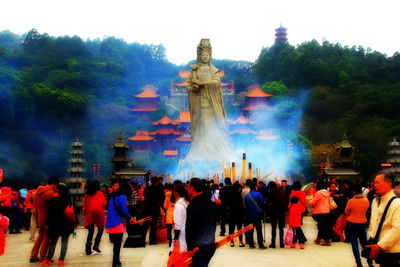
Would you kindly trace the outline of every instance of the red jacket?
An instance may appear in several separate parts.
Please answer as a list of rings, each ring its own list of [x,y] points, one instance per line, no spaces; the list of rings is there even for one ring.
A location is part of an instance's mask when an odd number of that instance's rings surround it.
[[[48,213],[49,204],[50,200],[56,196],[56,193],[55,193],[52,185],[48,185],[44,186],[39,186],[34,195],[33,204],[36,222],[38,227],[45,227]]]
[[[306,211],[306,196],[305,192],[301,191],[292,191],[290,195],[290,199],[293,197],[297,197],[299,200],[296,204],[292,203],[289,204],[289,208],[288,223],[292,228],[297,228],[301,227],[302,215],[302,213]]]
[[[10,187],[1,187],[0,190],[0,206],[3,207],[7,208],[11,208],[12,201],[11,200],[11,193],[12,191]]]
[[[104,228],[105,222],[105,209],[107,205],[107,201],[102,191],[97,191],[93,196],[87,195],[85,195],[84,200],[85,218],[84,225],[86,226],[91,224],[95,224],[99,227]]]

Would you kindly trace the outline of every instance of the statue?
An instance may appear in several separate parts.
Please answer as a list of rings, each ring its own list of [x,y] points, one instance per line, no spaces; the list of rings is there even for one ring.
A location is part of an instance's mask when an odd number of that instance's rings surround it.
[[[226,115],[222,96],[220,71],[212,64],[211,59],[212,50],[209,39],[202,39],[197,48],[197,64],[191,66],[191,74],[188,81],[187,89],[189,97],[189,106],[191,118],[191,127],[192,145],[185,159],[189,161],[199,160],[214,161],[226,161],[234,159],[234,155],[230,144],[227,132]]]

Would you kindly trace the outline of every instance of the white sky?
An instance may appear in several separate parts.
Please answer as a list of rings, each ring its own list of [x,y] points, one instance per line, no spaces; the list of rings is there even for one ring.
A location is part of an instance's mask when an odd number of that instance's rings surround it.
[[[324,39],[330,42],[339,42],[343,45],[360,45],[391,55],[400,49],[400,37],[398,33],[400,0],[245,0],[203,0],[199,1],[187,0],[97,0],[4,0],[0,6],[0,30],[8,30],[20,34],[35,28],[41,33],[47,32],[50,36],[77,35],[84,39],[111,36],[122,38],[129,42],[161,44],[165,46],[168,59],[175,64],[186,63],[196,57],[196,47],[201,38],[210,38],[213,49],[213,58],[256,61],[262,47],[269,47],[274,43],[275,28],[281,24],[288,29],[289,44],[295,45],[314,39],[320,42]]]

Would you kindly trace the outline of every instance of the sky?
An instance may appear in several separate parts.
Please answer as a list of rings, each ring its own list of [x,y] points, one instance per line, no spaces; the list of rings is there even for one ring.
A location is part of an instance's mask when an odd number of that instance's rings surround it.
[[[168,60],[176,64],[184,64],[195,58],[197,45],[201,38],[210,38],[213,49],[213,58],[224,59],[255,61],[263,47],[273,46],[275,29],[281,25],[287,28],[289,43],[295,45],[315,39],[320,42],[326,40],[332,43],[340,43],[344,46],[361,46],[390,55],[400,50],[400,37],[396,33],[400,25],[399,15],[400,1],[396,0],[247,0],[204,0],[200,1],[186,0],[34,0],[6,0],[0,6],[0,31],[9,30],[18,34],[25,33],[35,27],[39,33],[47,33],[52,36],[78,35],[83,39],[104,38],[111,35],[129,42],[136,42],[144,44],[161,44],[165,47]]]

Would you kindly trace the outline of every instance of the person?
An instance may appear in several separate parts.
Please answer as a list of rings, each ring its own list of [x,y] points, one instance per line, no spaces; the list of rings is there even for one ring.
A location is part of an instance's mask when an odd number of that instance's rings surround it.
[[[249,244],[249,248],[255,248],[254,241],[254,229],[256,229],[258,245],[260,249],[266,249],[263,243],[263,238],[261,222],[263,214],[264,206],[264,199],[260,193],[256,191],[257,184],[252,182],[250,185],[250,191],[245,197],[245,204],[244,202],[245,210],[245,225],[253,224],[254,227],[246,233],[246,239]]]
[[[174,243],[171,247],[170,251],[174,250],[175,246],[179,245],[179,252],[183,252],[187,251],[187,247],[185,231],[186,226],[187,212],[187,208],[189,204],[189,196],[186,188],[184,184],[180,183],[175,186],[174,191],[175,199],[177,199],[173,211],[173,220],[175,224],[174,227]]]
[[[284,193],[286,206],[290,205],[289,204],[290,196],[292,190],[291,186],[288,185],[287,180],[283,179],[281,182],[281,184],[279,188],[283,193]]]
[[[103,193],[100,189],[100,184],[98,180],[93,180],[86,183],[86,190],[84,198],[84,212],[85,216],[84,225],[87,230],[88,228],[88,234],[85,247],[85,251],[86,255],[90,255],[98,253],[102,253],[99,247],[104,229],[105,223],[105,209],[107,205],[107,201]],[[94,252],[92,252],[92,247],[91,247],[94,234],[95,225],[97,228],[97,233],[93,247]]]
[[[232,208],[233,190],[231,180],[229,177],[226,177],[224,181],[226,185],[222,187],[219,192],[219,198],[221,201],[221,218],[220,227],[221,231],[220,232],[220,236],[225,236],[226,230],[226,223]]]
[[[49,238],[50,236],[50,243],[46,259],[45,261],[40,263],[40,265],[45,266],[50,265],[53,257],[58,239],[61,237],[61,250],[58,262],[59,267],[60,266],[64,265],[64,261],[66,254],[68,246],[68,242],[70,234],[74,232],[74,230],[76,223],[76,217],[71,219],[66,216],[66,208],[70,205],[68,187],[61,183],[58,187],[58,195],[50,200],[49,205],[48,214],[46,222]]]
[[[165,198],[163,206],[166,211],[165,214],[165,223],[167,227],[167,234],[169,245],[170,248],[172,244],[172,230],[174,219],[174,206],[176,199],[175,195],[173,191],[173,187],[172,184],[166,184],[165,189]]]
[[[284,248],[284,234],[285,218],[285,214],[288,210],[287,204],[284,192],[280,190],[275,182],[271,181],[268,185],[268,191],[266,201],[269,213],[270,220],[271,224],[271,241],[270,248],[277,248],[275,243],[276,239],[276,229],[278,224],[279,234],[280,248]]]
[[[223,102],[221,84],[221,75],[219,70],[214,67],[211,60],[212,50],[209,39],[202,39],[197,48],[197,59],[196,64],[192,65],[187,88],[189,100],[189,106],[191,121],[191,131],[192,143],[189,151],[184,161],[211,161],[220,162],[224,160],[228,161],[233,160],[233,151],[230,145],[229,138],[227,131],[226,114]]]
[[[314,208],[313,212],[313,216],[317,222],[318,233],[317,237],[314,242],[323,246],[330,246],[331,244],[330,239],[332,235],[332,230],[330,220],[330,206],[329,201],[330,195],[329,191],[326,190],[327,186],[326,182],[321,181],[317,183],[316,188],[317,191],[313,199],[311,199],[310,203]]]
[[[395,196],[393,189],[395,179],[395,175],[391,172],[387,170],[382,170],[376,176],[374,182],[377,196],[372,203],[371,216],[369,234],[371,238],[375,238],[382,214],[387,205],[392,198],[396,198],[391,203],[385,217],[381,231],[376,244],[372,245],[366,245],[371,249],[370,258],[375,260],[380,253],[380,267],[400,266],[400,199]]]
[[[232,199],[232,203],[229,215],[229,234],[231,235],[235,232],[235,228],[236,226],[237,230],[241,230],[243,225],[244,215],[244,204],[242,199],[241,192],[242,186],[238,183],[234,183],[232,187],[233,194]],[[239,235],[239,247],[245,247],[245,244],[243,242],[243,235]],[[234,240],[230,241],[230,246],[233,247],[235,246]]]
[[[108,234],[109,232],[110,240],[113,244],[113,256],[112,267],[121,267],[122,265],[120,261],[120,252],[122,241],[123,235],[125,231],[125,227],[123,223],[123,218],[128,219],[131,224],[136,223],[136,220],[132,217],[128,211],[128,198],[131,193],[129,184],[125,181],[121,181],[119,182],[115,182],[112,188],[113,190],[111,197],[108,204],[107,215],[105,228]]]
[[[149,214],[151,216],[149,236],[149,245],[153,245],[157,244],[156,239],[156,235],[158,219],[161,213],[161,208],[164,202],[165,197],[163,188],[162,184],[159,184],[160,181],[158,177],[154,176],[151,179],[151,185],[145,189],[145,204],[146,214]]]
[[[301,249],[304,249],[304,245],[306,241],[306,238],[303,232],[301,227],[302,223],[302,215],[306,210],[306,196],[305,192],[301,191],[301,184],[298,180],[292,184],[292,191],[290,195],[290,199],[288,219],[288,224],[293,230],[294,234],[292,242],[291,248],[296,248],[296,242],[298,242]]]
[[[42,262],[46,260],[47,253],[50,242],[47,226],[46,222],[47,222],[48,211],[50,200],[56,196],[57,189],[59,182],[58,177],[53,176],[48,179],[47,185],[38,187],[33,197],[33,202],[34,216],[36,225],[39,229],[38,234],[31,252],[30,258],[29,262]],[[38,257],[40,253],[40,258]]]
[[[365,247],[366,243],[366,234],[365,223],[367,222],[366,215],[369,205],[369,200],[363,196],[361,185],[356,184],[353,188],[354,192],[354,197],[347,202],[344,213],[347,218],[347,234],[351,244],[353,253],[356,263],[358,267],[362,266],[362,264],[360,256],[358,240],[359,240],[362,247]]]
[[[6,233],[9,223],[9,218],[5,216],[0,213],[0,256],[4,255],[5,251],[6,241]]]
[[[188,193],[191,200],[187,208],[187,214],[185,230],[187,247],[189,252],[190,251],[197,247],[199,249],[194,255],[192,259],[192,267],[207,267],[210,261],[215,252],[216,247],[215,242],[216,220],[216,211],[215,204],[211,202],[211,200],[202,196],[202,181],[198,178],[192,178],[189,183],[188,188]]]

